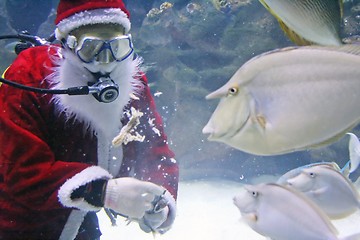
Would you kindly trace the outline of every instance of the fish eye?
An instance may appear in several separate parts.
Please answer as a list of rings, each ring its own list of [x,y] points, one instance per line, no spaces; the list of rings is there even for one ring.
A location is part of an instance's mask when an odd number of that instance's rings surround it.
[[[251,193],[253,197],[257,197],[258,193],[254,191],[251,192]]]
[[[228,95],[232,96],[237,94],[238,90],[238,88],[236,87],[232,87],[228,89]]]
[[[309,174],[310,177],[315,177],[316,176],[315,173],[311,172]]]

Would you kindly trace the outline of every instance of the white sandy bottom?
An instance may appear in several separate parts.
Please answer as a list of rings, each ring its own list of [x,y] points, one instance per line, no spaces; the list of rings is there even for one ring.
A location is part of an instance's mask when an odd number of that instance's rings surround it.
[[[180,182],[179,187],[179,193],[177,206],[178,210],[177,217],[173,226],[165,235],[155,235],[156,240],[191,240],[195,239],[218,240],[234,240],[238,239],[255,240],[264,240],[265,238],[254,231],[243,222],[242,223],[240,213],[233,203],[232,198],[243,190],[243,184],[220,180],[213,180],[211,181],[202,181]],[[113,240],[117,239],[126,240],[154,240],[154,236],[150,234],[142,232],[137,223],[134,222],[126,225],[124,218],[118,217],[117,226],[112,227],[109,219],[103,211],[98,213],[100,225],[103,235],[100,240]],[[349,217],[341,220],[332,221],[339,232],[339,236],[346,236],[356,232],[360,232],[359,226],[360,220],[360,215],[359,211]]]

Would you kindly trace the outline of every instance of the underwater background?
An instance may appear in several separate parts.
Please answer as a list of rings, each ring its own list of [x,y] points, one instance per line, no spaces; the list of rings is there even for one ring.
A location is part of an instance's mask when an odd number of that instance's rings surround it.
[[[144,66],[159,110],[163,117],[170,144],[180,165],[181,180],[220,178],[243,183],[247,183],[266,175],[280,175],[293,168],[309,163],[323,161],[336,161],[341,167],[349,160],[348,145],[348,135],[331,145],[317,149],[276,156],[257,156],[245,153],[221,143],[209,142],[201,131],[217,104],[218,100],[205,100],[205,96],[226,83],[239,67],[249,59],[266,51],[293,45],[285,36],[274,17],[256,0],[174,0],[167,2],[155,0],[127,0],[127,7],[131,14],[132,27],[131,31],[136,51],[144,60]],[[0,34],[12,34],[26,26],[30,33],[46,38],[52,33],[55,27],[54,22],[58,0],[48,1],[36,1],[36,6],[24,6],[21,0],[7,1],[13,3],[12,8],[6,7],[5,0],[0,2]],[[344,21],[342,29],[342,38],[355,37],[360,31],[360,0],[344,2]],[[12,51],[11,41],[0,41],[0,68],[3,72],[16,56]],[[360,135],[358,126],[353,131],[356,135]]]
[[[173,228],[167,234],[154,237],[141,231],[136,223],[128,225],[122,219],[118,220],[118,227],[112,227],[108,217],[102,212],[98,213],[103,235],[101,240],[112,239],[147,239],[170,240],[182,239],[232,240],[236,239],[257,240],[265,239],[239,220],[241,215],[232,202],[233,196],[239,192],[245,183],[255,183],[274,180],[289,170],[305,164],[324,161],[337,163],[341,167],[349,160],[348,143],[348,134],[332,145],[316,149],[275,156],[258,156],[245,153],[221,143],[208,141],[202,133],[202,129],[217,105],[218,100],[205,100],[205,96],[226,83],[239,67],[251,58],[270,50],[294,45],[284,34],[275,18],[256,0],[172,0],[167,2],[156,0],[126,0],[127,7],[131,14],[132,27],[131,32],[137,54],[144,59],[144,65],[158,109],[163,118],[170,145],[180,166],[180,177],[178,205],[178,215]],[[46,38],[53,33],[55,27],[54,22],[58,0],[0,0],[0,35],[11,34],[27,29],[30,33]],[[360,0],[344,1],[344,21],[342,27],[342,37],[355,39],[360,32]],[[0,70],[4,71],[16,57],[11,40],[0,41]],[[343,236],[358,231],[360,216],[359,211],[349,218],[333,222]],[[351,131],[360,137],[359,126]],[[24,5],[24,2],[32,2],[32,5]]]

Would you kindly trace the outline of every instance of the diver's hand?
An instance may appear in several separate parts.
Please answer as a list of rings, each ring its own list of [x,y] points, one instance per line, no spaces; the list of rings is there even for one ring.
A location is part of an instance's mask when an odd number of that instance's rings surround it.
[[[121,214],[133,219],[142,219],[147,211],[153,210],[153,202],[156,197],[162,195],[165,189],[155,184],[128,177],[121,178],[110,179],[107,184],[105,191],[104,206],[105,208],[109,208]]]
[[[175,200],[171,194],[167,191],[160,197],[162,198],[159,202],[158,207],[155,201],[155,205],[153,209],[146,212],[143,218],[139,221],[139,225],[142,230],[146,232],[157,232],[162,234],[170,229],[175,219],[176,213],[176,205]],[[164,204],[164,206],[160,206]]]

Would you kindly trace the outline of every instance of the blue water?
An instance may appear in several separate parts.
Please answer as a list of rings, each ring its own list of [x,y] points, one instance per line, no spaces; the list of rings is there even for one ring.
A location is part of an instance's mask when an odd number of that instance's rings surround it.
[[[349,160],[348,147],[348,136],[344,137],[334,144],[322,148],[277,156],[261,157],[248,154],[232,148],[222,143],[209,142],[201,132],[218,102],[205,100],[206,95],[224,84],[242,64],[251,58],[266,51],[293,45],[285,36],[276,21],[257,0],[252,0],[250,4],[217,9],[212,1],[206,0],[191,1],[185,0],[168,1],[174,5],[156,16],[146,16],[153,7],[159,9],[163,1],[151,0],[127,0],[127,6],[131,14],[132,34],[136,52],[143,57],[152,93],[163,93],[154,99],[163,118],[170,144],[180,165],[181,181],[220,179],[224,181],[230,180],[236,183],[247,183],[266,175],[278,176],[293,168],[310,163],[322,161],[336,161],[341,167]],[[36,1],[36,13],[21,7],[26,1],[34,4],[35,0],[13,1],[13,11],[7,11],[3,1],[0,5],[0,31],[5,34],[25,30],[43,37],[49,36],[54,30],[55,11],[58,1]],[[360,1],[347,1],[345,5],[345,15],[346,23],[343,27],[343,37],[360,34]],[[5,69],[16,56],[2,45],[0,65],[1,70]],[[360,137],[360,128],[358,127],[351,131]]]

